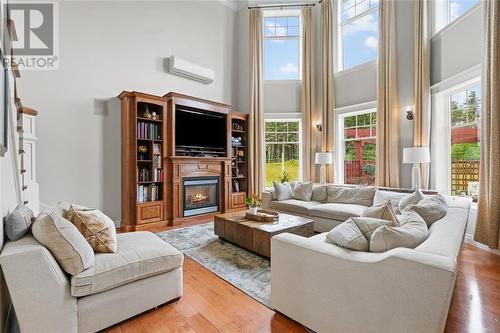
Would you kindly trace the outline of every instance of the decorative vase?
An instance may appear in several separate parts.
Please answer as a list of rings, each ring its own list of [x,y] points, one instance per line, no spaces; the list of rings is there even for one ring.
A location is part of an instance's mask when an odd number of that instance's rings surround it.
[[[258,210],[258,207],[249,207],[249,213],[253,215],[256,215]]]

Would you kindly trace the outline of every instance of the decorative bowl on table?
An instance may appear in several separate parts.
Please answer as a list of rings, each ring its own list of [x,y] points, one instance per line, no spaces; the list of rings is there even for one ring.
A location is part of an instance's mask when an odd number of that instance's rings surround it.
[[[279,220],[279,215],[277,212],[265,210],[259,210],[254,214],[249,211],[246,212],[246,218],[256,221],[261,222],[275,222]]]

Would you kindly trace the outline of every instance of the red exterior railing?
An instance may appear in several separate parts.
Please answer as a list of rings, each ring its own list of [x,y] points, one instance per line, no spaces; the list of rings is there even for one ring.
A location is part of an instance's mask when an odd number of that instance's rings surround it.
[[[351,160],[349,161],[344,161],[344,178],[346,184],[369,185],[373,185],[375,181],[375,175],[368,174],[364,170],[365,165],[371,165],[375,166],[375,161],[371,160]]]

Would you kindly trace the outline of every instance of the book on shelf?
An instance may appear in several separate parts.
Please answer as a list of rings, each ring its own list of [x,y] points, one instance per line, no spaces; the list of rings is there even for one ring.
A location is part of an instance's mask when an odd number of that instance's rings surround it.
[[[137,188],[137,202],[140,203],[148,202],[153,201],[157,201],[159,198],[159,187],[155,184],[151,184],[153,185],[138,185]]]
[[[153,168],[161,169],[162,167],[162,160],[161,156],[157,155],[153,156]]]
[[[137,122],[137,138],[139,139],[156,140],[160,140],[161,138],[161,128],[159,124],[150,123],[142,122]]]
[[[150,179],[150,172],[147,168],[143,168],[139,170],[138,171],[138,181],[141,182],[149,181]]]
[[[153,175],[153,181],[156,182],[163,182],[164,171],[161,169],[155,169]]]

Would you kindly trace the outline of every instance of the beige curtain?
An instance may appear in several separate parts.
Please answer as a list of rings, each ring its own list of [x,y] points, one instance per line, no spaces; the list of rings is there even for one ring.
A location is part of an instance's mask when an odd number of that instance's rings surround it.
[[[414,113],[414,132],[413,134],[415,147],[429,147],[430,141],[430,126],[431,122],[430,107],[430,42],[428,9],[428,0],[415,0],[415,89],[414,94],[415,98]],[[429,189],[429,173],[430,167],[428,163],[421,164],[421,185],[423,189]]]
[[[322,91],[322,120],[323,124],[322,141],[322,148],[323,152],[334,152],[334,146],[335,121],[334,106],[334,94],[333,59],[334,55],[333,38],[333,15],[332,0],[323,0],[321,4],[321,41],[322,63],[321,67]],[[334,183],[334,165],[328,165],[326,168],[326,181],[329,183]]]
[[[399,170],[400,166],[399,153],[399,136],[400,114],[398,95],[395,20],[395,0],[381,0],[379,10],[379,39],[378,62],[377,113],[376,182],[378,186],[399,187]]]
[[[250,9],[249,47],[250,53],[249,57],[250,61],[250,106],[249,129],[248,155],[249,168],[248,172],[249,176],[249,190],[250,194],[260,194],[263,190],[265,181],[264,140],[264,121],[263,98],[263,53],[262,49],[263,45],[263,28],[262,13],[259,8]]]
[[[483,243],[494,249],[500,249],[500,75],[500,0],[487,0],[483,2],[484,21],[482,79],[481,138],[480,185],[478,212],[477,221],[474,239],[479,242]]]
[[[314,163],[314,158],[316,142],[312,127],[314,104],[313,58],[313,38],[314,30],[312,15],[312,8],[309,6],[302,8],[302,77],[301,100],[302,130],[302,179],[305,181],[316,181],[316,167]]]

